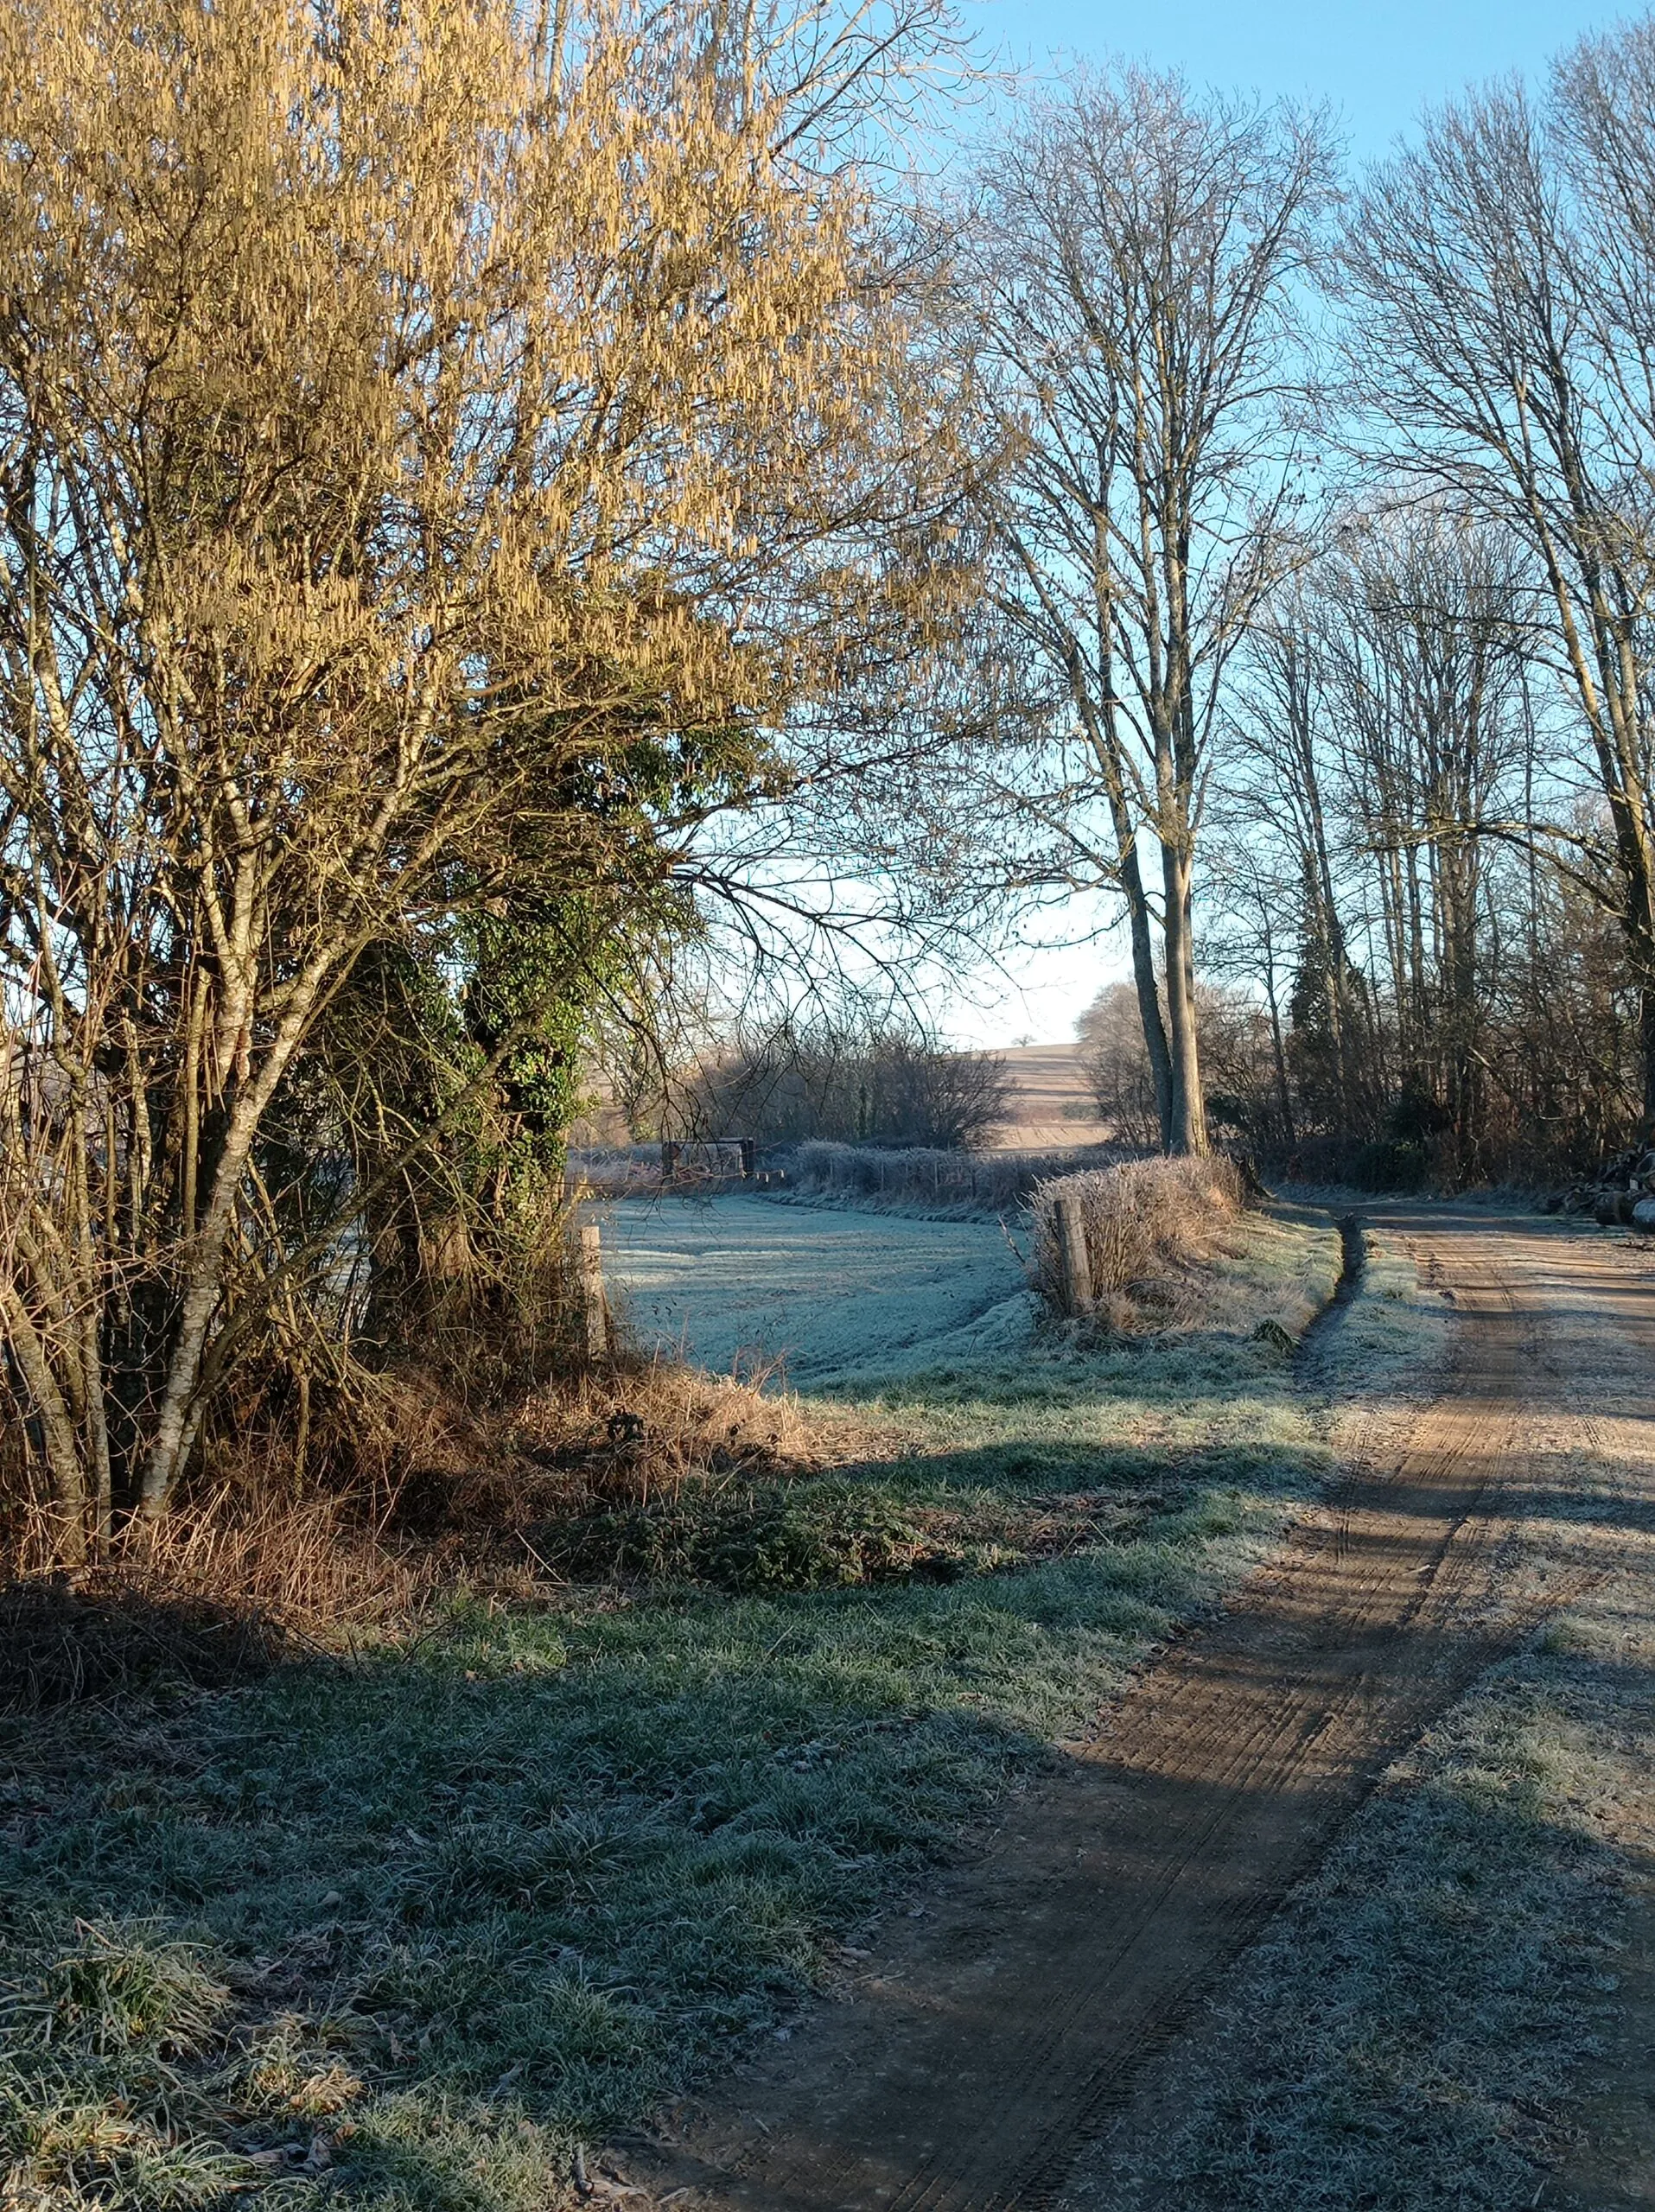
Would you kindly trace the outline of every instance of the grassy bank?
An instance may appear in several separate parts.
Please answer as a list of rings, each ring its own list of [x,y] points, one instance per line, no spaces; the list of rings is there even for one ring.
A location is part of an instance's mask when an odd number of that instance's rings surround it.
[[[549,1575],[533,1598],[503,1608],[455,1592],[401,1643],[279,1668],[262,1680],[8,1723],[0,1775],[0,2136],[17,2205],[347,2204],[395,2212],[545,2212],[563,2199],[576,2149],[732,2060],[832,1971],[837,1948],[1120,1686],[1155,1643],[1214,1599],[1267,1546],[1329,1466],[1327,1408],[1407,1341],[1410,1279],[1382,1267],[1305,1394],[1287,1357],[1250,1325],[1326,1296],[1339,1264],[1334,1232],[1308,1220],[1254,1224],[1225,1262],[1212,1327],[1122,1346],[1056,1333],[1003,1361],[857,1382],[837,1404],[884,1441],[876,1459],[784,1484],[725,1484],[544,1535],[584,1581]]]

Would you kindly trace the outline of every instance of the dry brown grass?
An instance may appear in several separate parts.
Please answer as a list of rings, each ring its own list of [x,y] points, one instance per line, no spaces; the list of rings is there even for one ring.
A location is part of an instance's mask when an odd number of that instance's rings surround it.
[[[1091,1277],[1092,1316],[1106,1326],[1123,1331],[1187,1325],[1200,1316],[1201,1287],[1195,1274],[1205,1262],[1234,1250],[1234,1230],[1247,1201],[1243,1176],[1234,1162],[1219,1154],[1198,1158],[1143,1160],[1055,1179],[1040,1185],[1033,1199],[1035,1286],[1057,1311],[1066,1306],[1055,1213],[1060,1199],[1080,1208]]]
[[[542,1603],[567,1592],[544,1531],[601,1510],[673,1499],[689,1483],[786,1479],[865,1454],[870,1440],[850,1415],[803,1411],[796,1398],[667,1363],[625,1363],[536,1390],[492,1414],[474,1413],[428,1376],[410,1371],[379,1376],[358,1402],[347,1480],[336,1488],[298,1485],[266,1445],[238,1452],[220,1440],[181,1505],[158,1530],[130,1526],[99,1566],[66,1576],[54,1559],[53,1520],[42,1499],[16,1496],[0,1534],[0,1709],[29,1708],[109,1694],[164,1672],[202,1682],[268,1664],[288,1651],[396,1639],[415,1629],[436,1603],[468,1590],[493,1602]],[[341,1468],[337,1438],[324,1464]]]
[[[483,1421],[466,1416],[447,1431],[432,1423],[416,1385],[403,1385],[413,1399],[398,1414],[398,1437],[376,1445],[391,1528],[430,1534],[517,1529],[597,1505],[674,1497],[687,1482],[722,1476],[757,1478],[814,1471],[850,1453],[856,1432],[851,1421],[813,1409],[808,1417],[791,1394],[766,1394],[766,1376],[739,1382],[673,1362],[639,1360],[584,1374],[524,1395],[507,1413]],[[422,1446],[411,1453],[398,1439],[412,1429]]]
[[[145,1672],[144,1649],[166,1642],[165,1615],[175,1615],[181,1635],[179,1671],[194,1679],[198,1671],[189,1656],[197,1625],[218,1616],[264,1624],[272,1646],[328,1639],[334,1632],[411,1620],[446,1577],[436,1553],[398,1541],[361,1497],[315,1493],[274,1497],[225,1484],[187,1499],[161,1529],[124,1530],[104,1560],[66,1573],[54,1556],[52,1518],[36,1501],[13,1508],[0,1550],[0,1615],[12,1626],[35,1617],[34,1592],[57,1592],[62,1602],[41,1600],[37,1616],[44,1634],[100,1642],[115,1638],[117,1613],[130,1613],[135,1641],[133,1672]],[[113,1686],[122,1664],[111,1644],[108,1658],[90,1661],[90,1687]],[[48,1672],[64,1677],[73,1695],[73,1663],[67,1655]],[[10,1694],[0,1685],[0,1707]]]

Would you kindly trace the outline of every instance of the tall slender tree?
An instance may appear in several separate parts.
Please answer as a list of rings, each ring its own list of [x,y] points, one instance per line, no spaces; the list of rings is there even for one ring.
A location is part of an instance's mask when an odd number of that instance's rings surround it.
[[[1001,787],[1063,879],[1111,884],[1123,896],[1164,1147],[1200,1152],[1207,1143],[1194,1013],[1194,904],[1197,851],[1225,670],[1278,570],[1279,524],[1294,484],[1303,369],[1295,293],[1329,188],[1329,156],[1317,121],[1242,101],[1197,97],[1178,79],[1123,70],[1076,73],[1029,104],[983,162],[960,264],[984,388],[1001,420],[1011,459],[996,480],[991,513],[1002,607],[1052,703],[1048,738]]]

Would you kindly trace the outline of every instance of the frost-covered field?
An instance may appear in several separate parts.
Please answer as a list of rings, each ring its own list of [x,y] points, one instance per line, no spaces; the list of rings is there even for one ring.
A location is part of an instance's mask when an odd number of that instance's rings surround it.
[[[714,1371],[780,1361],[794,1383],[825,1382],[871,1365],[883,1370],[1006,1348],[1027,1332],[1034,1308],[1021,1268],[997,1224],[795,1206],[731,1194],[711,1198],[620,1203],[600,1212],[608,1280],[624,1296],[630,1326],[641,1343],[684,1355]]]

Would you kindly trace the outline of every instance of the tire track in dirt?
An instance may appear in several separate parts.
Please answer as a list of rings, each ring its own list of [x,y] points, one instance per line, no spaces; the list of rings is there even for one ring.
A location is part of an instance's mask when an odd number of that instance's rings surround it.
[[[683,2212],[1032,2212],[1051,2202],[1079,2143],[1107,2122],[1144,2063],[1166,2045],[1195,2001],[1313,1865],[1385,1766],[1527,1624],[1499,1612],[1495,1568],[1502,1523],[1492,1497],[1516,1441],[1534,1332],[1488,1236],[1427,1236],[1421,1257],[1451,1288],[1462,1323],[1449,1376],[1389,1466],[1359,1468],[1238,1595],[1228,1616],[1162,1656],[1094,1740],[1068,1746],[1065,1771],[1016,1803],[983,1859],[939,1882],[920,1921],[847,2003],[824,2009],[765,2071],[735,2083],[672,2142],[635,2161],[630,2178]]]

